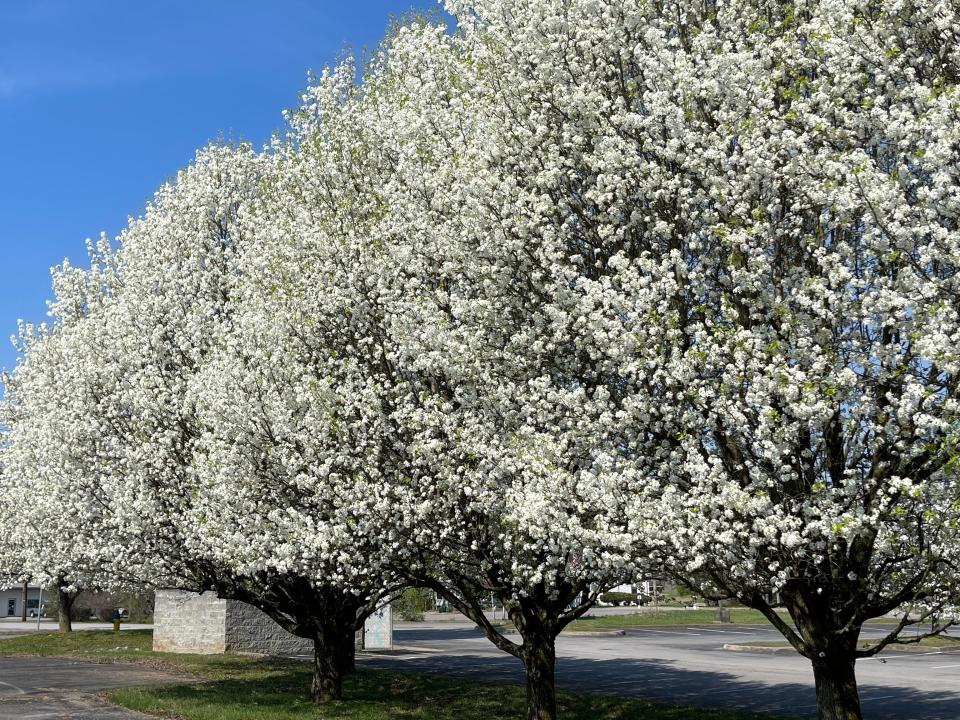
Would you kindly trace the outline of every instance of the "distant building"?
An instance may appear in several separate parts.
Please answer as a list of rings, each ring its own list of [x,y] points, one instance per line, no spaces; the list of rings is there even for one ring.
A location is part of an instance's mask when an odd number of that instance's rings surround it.
[[[662,595],[664,591],[664,585],[662,581],[658,579],[645,579],[638,583],[627,583],[618,585],[607,590],[607,592],[635,594],[642,595],[652,598]]]
[[[19,585],[0,589],[0,618],[7,617],[23,617],[23,586]],[[41,587],[35,586],[29,586],[27,590],[26,610],[28,617],[36,617],[39,612]]]

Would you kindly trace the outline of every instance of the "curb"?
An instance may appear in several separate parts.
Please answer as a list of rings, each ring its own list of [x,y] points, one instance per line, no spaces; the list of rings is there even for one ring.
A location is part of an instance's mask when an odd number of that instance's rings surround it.
[[[612,630],[562,630],[560,636],[592,637],[603,637],[626,636],[625,629],[614,629]],[[515,627],[511,625],[504,625],[496,624],[493,626],[503,634],[519,634]],[[474,629],[479,632],[483,632],[482,628],[475,625]]]
[[[774,647],[754,646],[738,644],[724,644],[722,647],[723,650],[738,652],[751,652],[765,654],[796,653],[796,651],[792,646],[778,647]]]

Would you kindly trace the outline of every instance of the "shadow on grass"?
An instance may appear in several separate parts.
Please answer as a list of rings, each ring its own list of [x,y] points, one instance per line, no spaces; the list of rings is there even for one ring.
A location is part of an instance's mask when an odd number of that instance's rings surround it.
[[[109,697],[130,708],[193,720],[280,720],[310,718],[366,720],[405,718],[428,720],[479,720],[523,717],[524,699],[522,665],[508,655],[434,654],[364,657],[362,670],[345,684],[346,702],[320,709],[308,701],[309,666],[303,663],[259,659],[237,655],[189,656],[149,652],[149,634],[128,630],[120,634],[93,632],[66,638],[52,634],[5,640],[0,643],[0,654],[66,655],[77,659],[90,656],[100,661],[127,662],[208,679],[205,683],[113,690]],[[558,686],[569,691],[601,693],[598,695],[561,695],[560,706],[562,720],[744,720],[790,714],[806,718],[815,715],[813,684],[797,674],[798,682],[748,681],[733,673],[685,669],[667,660],[633,658],[593,659],[560,657],[557,668]],[[960,716],[960,691],[932,691],[896,686],[896,665],[890,666],[889,681],[860,684],[865,717],[875,720],[957,720]],[[77,681],[76,665],[47,662],[42,673],[43,688],[68,687]],[[416,630],[437,639],[465,640],[481,636],[470,627],[438,630]],[[752,660],[761,665],[767,657]]]
[[[289,720],[320,717],[341,720],[386,720],[391,718],[429,720],[490,720],[522,718],[525,714],[525,695],[523,687],[444,678],[433,675],[370,670],[361,670],[346,681],[344,691],[346,701],[322,707],[313,706],[306,693],[310,678],[306,671],[288,668],[255,681],[229,680],[199,684],[115,690],[108,695],[111,700],[132,709],[193,720]],[[564,720],[733,720],[768,720],[769,716],[719,709],[684,707],[599,695],[575,695],[562,693],[559,698],[559,716]]]

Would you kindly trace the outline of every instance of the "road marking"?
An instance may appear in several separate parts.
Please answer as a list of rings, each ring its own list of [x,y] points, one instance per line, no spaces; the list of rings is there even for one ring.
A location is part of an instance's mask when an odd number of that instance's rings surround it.
[[[660,630],[648,628],[642,628],[642,632],[648,632],[661,634],[674,635],[702,635],[702,633],[698,632],[668,631],[664,630]]]
[[[930,669],[942,669],[955,668],[960,667],[960,664],[953,664],[951,665],[939,666],[935,666]]]
[[[414,646],[400,645],[393,645],[392,650],[412,652],[441,653],[447,652],[447,650],[418,645]]]
[[[909,653],[897,652],[896,655],[886,655],[882,658],[874,656],[873,659],[879,662],[891,662],[895,660],[908,659],[937,655],[943,655],[958,654],[953,651],[930,651],[932,652],[920,653]]]
[[[2,685],[11,688],[19,694],[26,694],[26,691],[8,682],[0,681],[0,685]]]
[[[690,630],[694,631],[699,630],[706,632],[711,632],[715,633],[728,634],[753,635],[758,634],[754,632],[728,630],[708,628],[699,628],[687,627],[686,630]]]

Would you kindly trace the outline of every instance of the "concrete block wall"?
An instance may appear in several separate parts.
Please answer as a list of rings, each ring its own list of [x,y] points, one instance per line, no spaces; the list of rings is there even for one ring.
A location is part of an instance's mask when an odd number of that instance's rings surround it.
[[[211,654],[222,653],[226,651],[225,633],[227,614],[227,602],[218,598],[211,592],[200,594],[171,590],[163,590],[156,593],[154,619],[153,650],[165,652]]]
[[[243,602],[232,600],[226,601],[227,609],[225,631],[225,649],[229,652],[244,652],[275,656],[313,655],[313,641],[298,637],[288,632],[259,609]]]
[[[278,656],[313,655],[313,642],[290,634],[259,609],[240,601],[219,599],[211,592],[200,594],[174,590],[162,590],[156,592],[153,645],[155,651],[208,654],[236,652]],[[358,633],[358,644],[367,650],[392,649],[393,616],[391,607],[387,605],[368,619],[362,633]]]
[[[393,649],[393,616],[392,607],[388,604],[378,610],[366,620],[363,630],[363,649],[370,650],[376,650]]]

